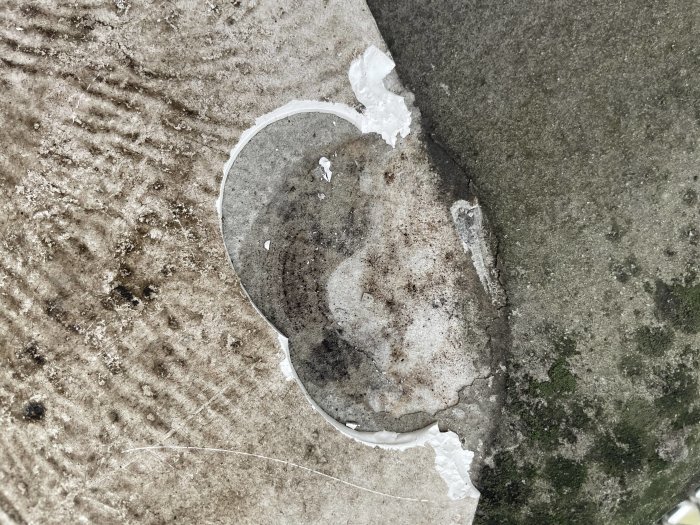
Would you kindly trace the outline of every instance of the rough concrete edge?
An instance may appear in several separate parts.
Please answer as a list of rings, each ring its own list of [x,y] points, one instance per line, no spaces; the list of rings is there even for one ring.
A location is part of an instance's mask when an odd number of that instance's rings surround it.
[[[404,450],[415,447],[430,445],[435,451],[435,469],[448,486],[448,497],[454,501],[468,497],[476,499],[481,495],[471,482],[469,472],[474,453],[462,448],[459,436],[452,431],[440,432],[437,422],[414,432],[398,433],[386,431],[372,432],[356,431],[335,420],[319,407],[311,397],[298,377],[290,358],[288,340],[262,313],[252,300],[242,283],[241,288],[256,311],[276,333],[284,356],[279,367],[287,380],[294,380],[313,409],[334,428],[344,435],[364,445],[391,450]],[[389,130],[367,125],[375,105],[367,107],[366,114],[362,114],[346,104],[308,100],[302,101],[294,100],[256,119],[254,125],[243,133],[224,166],[219,196],[216,202],[221,237],[225,246],[222,209],[225,185],[231,169],[238,155],[254,136],[270,124],[296,114],[315,112],[333,114],[350,122],[363,133],[378,132],[392,148],[395,144],[395,134]],[[374,84],[373,89],[377,93],[377,80],[390,98],[398,97],[384,88],[382,80],[394,67],[394,61],[374,46],[370,46],[361,57],[355,60],[351,66],[351,84],[356,95],[364,86],[363,82]],[[373,60],[378,60],[382,75],[364,75],[365,80],[359,80],[357,69],[371,67]],[[395,132],[404,137],[409,133],[410,113],[407,124],[403,114],[394,120],[399,125]],[[227,257],[234,272],[233,262]],[[386,115],[380,115],[380,120]],[[403,108],[408,111],[404,103]]]

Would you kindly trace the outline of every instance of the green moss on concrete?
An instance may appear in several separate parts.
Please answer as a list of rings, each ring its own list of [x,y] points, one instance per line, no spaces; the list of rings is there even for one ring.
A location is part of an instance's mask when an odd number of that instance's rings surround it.
[[[620,360],[618,364],[619,370],[625,375],[631,378],[638,378],[644,375],[647,371],[647,367],[645,363],[638,355],[626,354]]]
[[[697,443],[688,443],[690,447],[689,455],[687,460],[672,464],[667,463],[652,475],[643,476],[637,482],[636,488],[644,487],[640,490],[635,490],[632,496],[625,499],[621,504],[615,519],[611,521],[609,525],[645,525],[655,523],[663,513],[671,509],[675,503],[686,498],[690,489],[695,488],[700,481],[700,451]]]
[[[586,465],[580,462],[559,456],[554,456],[547,461],[544,472],[550,483],[558,492],[569,495],[578,493],[586,479],[587,475],[587,469]]]
[[[532,458],[532,451],[548,451],[553,454],[543,463],[522,461],[519,454],[501,453],[496,455],[493,467],[485,467],[478,485],[482,494],[475,523],[483,525],[580,524],[594,523],[594,509],[582,500],[579,495],[587,477],[588,470],[584,463],[568,458],[557,452],[565,445],[576,443],[579,432],[592,430],[592,423],[585,400],[577,395],[577,380],[568,359],[577,354],[575,339],[551,327],[544,329],[551,342],[551,353],[556,357],[547,372],[547,380],[540,381],[527,374],[507,377],[506,385],[508,411],[518,416],[519,433],[525,437],[519,449]],[[547,505],[542,500],[541,486],[546,486]]]
[[[695,405],[699,387],[692,371],[698,360],[698,351],[688,346],[681,354],[682,364],[668,368],[666,361],[675,339],[673,331],[666,327],[640,327],[633,336],[634,348],[620,363],[620,368],[635,375],[635,380],[657,396],[653,401],[635,396],[623,400],[593,398],[581,392],[571,361],[578,354],[576,340],[550,327],[546,332],[551,344],[546,355],[553,356],[545,380],[539,380],[517,369],[506,382],[507,399],[506,411],[513,416],[512,427],[522,441],[515,451],[499,457],[493,468],[487,468],[478,485],[482,492],[480,511],[475,523],[481,525],[568,525],[601,523],[610,520],[617,525],[639,525],[651,523],[676,502],[676,492],[681,480],[675,476],[672,488],[659,493],[649,502],[640,499],[650,481],[675,470],[677,466],[662,459],[657,452],[664,435],[675,429],[700,424],[700,412]],[[606,509],[605,521],[600,521],[601,497],[591,495],[591,471],[598,477],[596,483],[604,483],[605,477],[621,488],[618,504],[612,517]],[[570,444],[588,445],[582,457],[571,457]],[[682,464],[695,463],[694,467],[700,473],[700,459],[690,457]]]
[[[565,505],[560,505],[548,503],[539,503],[534,506],[524,521],[524,525],[591,525],[599,522],[596,516],[596,508],[591,502],[577,501],[572,501]],[[503,522],[503,525],[509,522]]]
[[[481,498],[477,513],[476,522],[485,525],[502,525],[507,523],[516,524],[521,523],[517,509],[524,508],[532,492],[532,486],[536,473],[536,468],[531,464],[519,465],[512,453],[508,452],[499,452],[494,456],[493,467],[487,466],[483,469],[480,484]]]
[[[512,402],[520,417],[526,435],[540,446],[552,451],[563,442],[575,443],[576,439],[574,430],[583,428],[589,424],[590,420],[581,404],[576,401],[571,401],[570,396],[576,391],[576,376],[572,373],[565,357],[558,357],[548,370],[548,381],[538,381],[528,375],[526,387]],[[564,355],[572,355],[575,349],[575,344],[568,341],[560,349]]]
[[[695,407],[683,411],[672,421],[671,426],[674,430],[677,430],[685,428],[694,427],[700,423],[700,408]]]
[[[566,412],[560,404],[547,405],[543,403],[529,403],[525,410],[521,411],[520,415],[526,435],[538,446],[546,450],[553,450],[558,447],[563,438],[563,429],[566,429],[568,421]]]
[[[638,455],[641,448],[640,440],[628,435],[625,435],[626,443],[620,442],[614,433],[610,433],[606,432],[598,436],[595,441],[591,455],[591,459],[599,463],[603,471],[609,476],[617,478],[623,478],[630,473],[639,470],[642,465],[642,458]]]
[[[564,395],[573,392],[576,388],[576,378],[570,370],[565,358],[559,357],[548,370],[548,375],[549,381],[538,382],[533,385],[537,393],[543,397],[549,399],[559,395]]]
[[[572,337],[565,334],[558,334],[558,336],[554,330],[551,337],[555,356],[567,358],[577,354],[577,341]],[[549,332],[552,332],[551,328]]]
[[[643,326],[636,331],[635,338],[637,350],[643,354],[655,356],[662,356],[668,349],[672,343],[674,338],[673,332],[662,327],[653,327]]]
[[[669,321],[676,327],[688,333],[697,333],[700,329],[700,284],[692,285],[675,281],[669,285],[660,280],[657,280],[654,295],[655,304],[659,316]]]
[[[685,364],[681,364],[662,375],[663,382],[662,389],[662,395],[656,400],[656,404],[669,419],[682,420],[690,415],[698,397],[698,386],[697,373]]]

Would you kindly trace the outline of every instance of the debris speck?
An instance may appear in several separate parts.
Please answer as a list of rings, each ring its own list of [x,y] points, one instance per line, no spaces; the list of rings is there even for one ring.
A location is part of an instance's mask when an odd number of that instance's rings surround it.
[[[269,251],[271,242],[272,241],[268,240],[264,242],[264,249],[268,251]]]
[[[24,408],[23,415],[25,419],[33,421],[39,421],[44,419],[46,410],[44,404],[40,401],[30,401]]]

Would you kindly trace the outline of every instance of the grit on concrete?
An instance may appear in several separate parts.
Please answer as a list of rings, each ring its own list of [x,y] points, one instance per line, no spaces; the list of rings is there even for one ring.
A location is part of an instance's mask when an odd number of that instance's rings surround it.
[[[476,485],[482,490],[478,522],[498,524],[651,523],[700,480],[698,381],[700,314],[699,257],[700,207],[700,4],[696,1],[556,2],[480,2],[368,0],[404,83],[414,93],[428,131],[468,173],[497,233],[511,311],[512,346],[508,360],[507,400],[491,460]]]
[[[294,98],[355,103],[346,75],[349,63],[370,44],[384,46],[363,1],[201,1],[140,2],[129,0],[60,2],[8,0],[0,8],[0,134],[0,238],[0,521],[5,523],[467,523],[473,510],[473,500],[449,501],[430,448],[396,452],[371,449],[343,437],[312,412],[295,383],[284,382],[279,370],[280,353],[274,336],[243,295],[226,257],[214,205],[228,151],[255,118]],[[210,447],[206,450],[163,449],[123,452],[148,445]]]

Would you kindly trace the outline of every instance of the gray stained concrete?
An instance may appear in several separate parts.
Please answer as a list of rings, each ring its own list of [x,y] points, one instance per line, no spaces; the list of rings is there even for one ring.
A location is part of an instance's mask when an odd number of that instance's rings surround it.
[[[508,357],[507,399],[487,466],[480,473],[477,485],[482,491],[478,524],[651,523],[700,480],[698,381],[700,350],[700,291],[698,245],[700,226],[700,4],[695,1],[665,2],[478,2],[369,0],[369,4],[394,57],[401,80],[414,92],[428,133],[467,172],[497,234],[509,301],[512,342]]]

